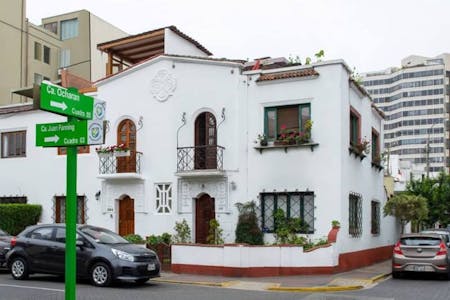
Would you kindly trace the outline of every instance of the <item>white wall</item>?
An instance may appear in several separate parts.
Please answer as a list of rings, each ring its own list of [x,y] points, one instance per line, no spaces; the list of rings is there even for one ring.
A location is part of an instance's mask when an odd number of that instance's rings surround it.
[[[165,54],[186,55],[194,56],[207,57],[208,55],[193,44],[172,31],[170,28],[166,28],[165,31],[164,52]]]

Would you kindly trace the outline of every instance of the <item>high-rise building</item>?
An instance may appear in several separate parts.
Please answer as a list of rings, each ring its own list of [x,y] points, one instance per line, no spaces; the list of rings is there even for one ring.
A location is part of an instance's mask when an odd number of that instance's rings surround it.
[[[107,57],[95,48],[97,44],[103,42],[127,36],[125,32],[87,11],[82,10],[42,19],[42,25],[35,25],[29,22],[26,17],[26,0],[13,0],[9,1],[0,1],[0,38],[3,42],[0,63],[2,78],[0,82],[0,105],[12,104],[22,102],[30,101],[32,97],[32,85],[45,79],[55,81],[60,79],[60,70],[65,69],[71,73],[91,81],[95,81],[105,75]]]
[[[400,68],[394,67],[382,71],[363,73],[363,84],[372,97],[375,104],[385,113],[384,136],[385,150],[392,154],[398,154],[401,161],[408,161],[423,169],[424,174],[431,177],[446,169],[449,165],[448,161],[449,155],[449,100],[450,54],[443,54],[432,58],[412,55],[402,59]]]

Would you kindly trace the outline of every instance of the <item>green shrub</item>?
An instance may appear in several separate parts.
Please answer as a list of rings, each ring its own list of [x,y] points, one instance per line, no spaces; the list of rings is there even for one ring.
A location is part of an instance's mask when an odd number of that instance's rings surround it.
[[[22,204],[0,204],[0,228],[4,230],[12,235],[16,235],[26,228],[28,226],[37,224],[40,218],[42,210],[42,205]]]
[[[263,233],[258,225],[258,221],[256,213],[256,205],[254,201],[253,201],[242,204],[243,203],[237,203],[236,206],[238,208],[239,214],[238,221],[235,232],[236,239],[235,240],[236,243],[246,243],[252,245],[264,245],[263,237]]]
[[[307,231],[308,225],[304,221],[299,218],[287,218],[283,210],[278,208],[274,213],[275,232],[274,235],[276,240],[276,244],[289,244],[302,245],[306,243],[306,237],[298,236],[297,233]]]
[[[209,233],[207,237],[207,243],[212,244],[218,245],[219,244],[223,244],[224,242],[222,235],[223,230],[220,227],[220,226],[219,222],[215,219],[211,219],[209,223]]]
[[[184,218],[182,222],[177,222],[175,223],[175,227],[176,235],[173,236],[173,239],[174,243],[190,243],[191,241],[191,230],[186,220]]]
[[[163,244],[170,245],[171,243],[172,236],[168,233],[164,233],[161,235],[151,235],[146,238],[146,242],[151,245]]]
[[[124,235],[124,240],[125,239],[131,243],[136,244],[144,244],[145,242],[145,241],[140,235],[136,234],[130,234],[125,236]]]

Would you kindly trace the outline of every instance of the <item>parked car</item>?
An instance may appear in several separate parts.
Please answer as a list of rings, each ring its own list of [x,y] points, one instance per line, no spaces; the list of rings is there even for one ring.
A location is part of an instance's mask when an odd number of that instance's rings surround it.
[[[7,252],[8,252],[10,245],[10,241],[12,237],[9,235],[4,231],[0,229],[0,268],[5,266],[6,264],[6,259],[5,257]]]
[[[119,235],[107,229],[88,225],[78,225],[77,230],[77,276],[88,278],[94,286],[108,286],[115,280],[132,280],[141,284],[154,277],[158,277],[160,273],[160,263],[155,253],[149,249],[130,243]],[[46,225],[35,225],[27,228],[16,237],[11,240],[11,250],[6,254],[7,265],[11,272],[13,278],[19,280],[28,278],[29,274],[40,273],[64,275],[65,265],[65,224],[48,224]]]
[[[449,280],[450,278],[450,253],[449,246],[445,241],[442,235],[434,233],[418,233],[416,234],[410,234],[402,235],[399,240],[395,245],[393,250],[392,267],[392,274],[393,278],[399,278],[403,273],[412,272],[432,272],[446,275]]]
[[[432,228],[430,229],[422,230],[421,233],[426,233],[424,234],[433,233],[438,234],[442,236],[446,244],[450,247],[450,230],[449,230],[446,228]]]

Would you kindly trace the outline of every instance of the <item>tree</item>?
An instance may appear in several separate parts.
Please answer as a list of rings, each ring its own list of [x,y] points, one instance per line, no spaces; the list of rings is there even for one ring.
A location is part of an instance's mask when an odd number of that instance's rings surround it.
[[[404,233],[404,227],[408,222],[415,221],[419,222],[427,218],[428,214],[428,210],[427,199],[421,196],[403,193],[401,194],[397,194],[387,201],[383,209],[384,216],[388,216],[388,215],[396,217],[399,220],[402,227],[401,232]]]
[[[235,233],[236,237],[235,242],[238,243],[246,243],[252,245],[264,245],[263,237],[263,233],[258,225],[258,221],[256,213],[256,205],[254,201],[245,203],[237,203],[236,206],[239,212],[238,222],[237,224]]]
[[[444,226],[450,224],[450,175],[442,173],[435,179],[428,178],[424,178],[420,180],[411,180],[407,185],[407,190],[409,194],[420,195],[427,199],[429,211],[429,214],[426,220],[424,220],[428,227],[432,227],[434,224],[439,223]]]

